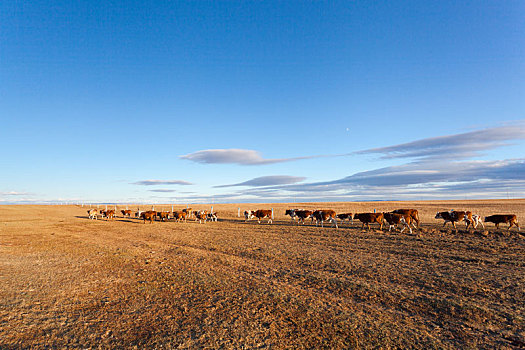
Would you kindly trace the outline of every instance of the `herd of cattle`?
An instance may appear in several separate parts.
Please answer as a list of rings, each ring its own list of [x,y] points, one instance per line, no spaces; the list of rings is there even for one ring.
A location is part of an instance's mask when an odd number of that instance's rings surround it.
[[[316,210],[288,209],[284,214],[290,216],[293,224],[297,218],[297,224],[304,224],[307,219],[316,222],[316,226],[324,227],[324,222],[330,222],[332,227],[338,228],[338,220],[344,223],[345,219],[351,222],[358,219],[362,224],[362,229],[366,226],[370,231],[370,224],[377,223],[381,231],[384,224],[388,224],[390,231],[402,225],[401,234],[406,228],[412,234],[412,227],[418,229],[420,224],[418,209],[398,209],[390,212],[348,213],[336,214],[335,210]],[[476,215],[469,211],[459,211],[451,210],[436,213],[435,219],[443,219],[445,225],[449,222],[457,229],[456,223],[464,221],[467,229],[471,227],[475,229],[480,225],[485,228],[484,223],[491,222],[499,229],[499,224],[508,224],[508,231],[514,225],[520,230],[516,214],[500,214],[488,216],[483,219],[480,215]],[[130,210],[121,210],[122,217],[133,217],[152,223],[156,220],[163,221],[173,220],[178,221],[185,221],[192,218],[200,223],[208,221],[218,221],[217,212],[209,212],[202,210],[193,211],[190,207],[179,211],[144,211],[138,210],[134,213]],[[273,210],[260,209],[258,210],[248,210],[244,211],[245,222],[251,219],[257,219],[259,223],[267,218],[270,225],[273,221]],[[113,219],[116,215],[116,210],[108,210],[88,209],[89,219],[97,219],[99,215],[108,220]]]
[[[343,222],[346,220],[353,223],[353,220],[359,220],[362,224],[362,229],[366,226],[370,231],[370,224],[377,223],[381,231],[384,224],[388,224],[390,231],[400,225],[402,226],[401,233],[407,228],[412,233],[411,226],[417,229],[420,223],[419,214],[417,209],[398,209],[391,212],[369,213],[342,213],[338,214],[333,210],[314,210],[288,209],[284,214],[290,216],[293,223],[297,219],[299,224],[304,224],[307,219],[315,220],[316,226],[320,225],[323,227],[325,221],[338,228],[337,220]],[[436,213],[435,219],[444,219],[444,227],[449,221],[457,229],[456,223],[464,221],[467,229],[472,226],[475,230],[479,224],[485,229],[484,222],[493,222],[498,230],[501,223],[509,224],[508,230],[514,225],[520,230],[516,215],[512,214],[502,214],[488,216],[483,219],[480,215],[476,215],[469,211],[458,211],[453,210]],[[272,210],[248,210],[244,212],[245,221],[255,218],[260,223],[262,219],[268,218],[268,223],[272,223]]]
[[[138,209],[134,214],[133,211],[128,209],[120,211],[123,217],[132,217],[133,214],[135,218],[143,220],[145,224],[147,220],[151,223],[156,220],[165,221],[173,219],[176,221],[186,221],[186,219],[193,218],[200,223],[208,221],[217,221],[218,217],[216,212],[211,212],[209,213],[205,210],[194,211],[190,208],[187,208],[180,211],[155,211],[153,210],[145,211]],[[107,220],[115,219],[116,214],[116,210],[90,209],[87,211],[90,219],[97,219],[99,215]]]

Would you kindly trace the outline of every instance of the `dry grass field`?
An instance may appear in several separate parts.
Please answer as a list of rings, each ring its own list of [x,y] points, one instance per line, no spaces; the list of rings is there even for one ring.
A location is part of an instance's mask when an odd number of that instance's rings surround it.
[[[276,220],[271,226],[237,218],[237,205],[215,205],[220,222],[197,223],[156,222],[147,225],[135,219],[117,218],[113,221],[89,221],[85,208],[74,206],[0,206],[0,349],[37,348],[233,348],[237,349],[274,348],[386,349],[401,348],[448,349],[512,349],[525,348],[525,237],[514,228],[509,232],[487,224],[487,230],[465,231],[462,223],[459,230],[441,229],[442,221],[433,219],[437,210],[469,209],[484,216],[499,213],[516,213],[525,226],[525,200],[484,201],[264,204],[240,205],[241,209],[275,208]],[[338,228],[292,225],[284,210],[294,208],[330,208],[340,212],[382,211],[410,207],[419,209],[423,224],[421,230],[413,234],[379,231],[375,225],[370,232],[361,230],[358,222]],[[193,209],[209,209],[209,205],[193,205]]]

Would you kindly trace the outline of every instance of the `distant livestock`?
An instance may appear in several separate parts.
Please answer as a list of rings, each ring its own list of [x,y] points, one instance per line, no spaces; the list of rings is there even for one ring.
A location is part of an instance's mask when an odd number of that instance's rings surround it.
[[[485,217],[484,220],[486,222],[491,222],[495,224],[497,230],[498,228],[499,230],[499,224],[503,223],[507,224],[508,223],[509,224],[508,231],[514,224],[518,229],[518,231],[520,231],[520,227],[517,220],[517,216],[514,214],[496,214],[498,215],[493,215]]]
[[[298,220],[298,224],[300,223],[304,224],[305,219],[311,217],[313,221],[313,216],[312,218],[313,211],[307,210],[293,209],[290,209],[286,210],[285,215],[290,215],[290,216],[293,222],[297,216]]]
[[[419,218],[418,211],[417,209],[397,209],[391,212],[397,214],[402,214],[407,222],[411,221],[414,228],[419,228],[419,224],[420,222]],[[409,216],[412,219],[408,219]],[[414,224],[415,221],[415,226]]]
[[[410,233],[412,233],[412,230],[410,226],[411,221],[412,217],[410,216],[409,215],[407,220],[403,214],[395,213],[383,213],[384,218],[387,222],[389,225],[389,232],[399,224],[403,225],[403,230],[402,228],[401,233],[406,229],[404,228],[408,228]]]
[[[354,216],[354,220],[358,220],[362,222],[362,229],[364,229],[365,224],[367,227],[369,231],[370,229],[370,224],[373,223],[378,223],[380,227],[380,230],[382,230],[384,216],[383,213],[356,213]]]
[[[159,221],[165,221],[169,219],[170,213],[171,212],[162,212],[162,211],[157,213],[157,217],[161,220]]]
[[[341,213],[336,215],[337,219],[341,220],[341,221],[343,224],[345,220],[348,220],[350,222],[348,223],[353,222],[353,214],[351,213]]]
[[[335,225],[336,228],[338,228],[337,222],[335,218],[336,216],[336,212],[332,210],[317,210],[312,213],[311,217],[316,220],[316,226],[318,226],[320,222],[322,228],[323,226],[324,228],[324,221],[328,221],[332,223],[332,227]]]
[[[91,209],[87,210],[87,211],[89,218],[89,219],[93,220],[97,220],[98,211],[95,209]]]
[[[272,210],[268,210],[260,209],[255,211],[251,210],[244,211],[245,221],[251,220],[249,219],[253,218],[257,218],[259,224],[261,221],[261,219],[268,218],[268,224],[271,224],[273,220],[272,219]]]
[[[121,212],[123,216],[124,217],[129,216],[127,217],[131,217],[131,215],[132,211],[127,209],[125,210],[121,210]]]
[[[467,211],[468,212],[462,211],[458,211],[450,210],[452,211],[437,212],[435,218],[436,219],[443,219],[444,221],[443,228],[450,221],[455,229],[457,228],[456,223],[457,222],[461,221],[465,221],[466,223],[467,228],[471,220],[472,216],[471,212]]]
[[[106,220],[114,219],[115,213],[115,211],[113,210],[106,210],[105,212],[104,210],[102,216],[106,218]]]
[[[186,221],[186,219],[187,213],[184,211],[174,211],[172,214],[173,218],[177,221]]]
[[[148,221],[149,219],[151,225],[155,219],[157,213],[154,211],[145,211],[140,214],[140,218],[144,220],[144,225],[147,219]]]
[[[195,211],[194,213],[195,217],[195,221],[199,220],[199,223],[203,223],[202,222],[206,223],[207,219],[207,215],[206,211]]]

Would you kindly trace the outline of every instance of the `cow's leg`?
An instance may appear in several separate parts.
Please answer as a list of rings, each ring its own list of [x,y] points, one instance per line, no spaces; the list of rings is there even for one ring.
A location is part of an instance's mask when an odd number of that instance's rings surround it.
[[[499,230],[499,223],[497,223],[495,225],[497,230],[498,228]]]

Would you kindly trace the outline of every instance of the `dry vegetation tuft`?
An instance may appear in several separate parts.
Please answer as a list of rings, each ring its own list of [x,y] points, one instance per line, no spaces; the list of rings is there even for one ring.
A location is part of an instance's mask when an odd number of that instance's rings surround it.
[[[206,224],[173,222],[145,224],[134,219],[118,218],[113,221],[90,221],[84,208],[72,206],[0,206],[0,348],[181,348],[426,348],[496,348],[525,348],[525,236],[515,231],[497,230],[490,224],[487,230],[470,231],[441,228],[442,221],[433,220],[436,210],[469,209],[478,214],[515,213],[525,223],[525,200],[457,202],[404,202],[241,205],[242,209],[275,208],[275,225],[248,223],[237,217],[237,205],[215,205],[220,221]],[[410,207],[419,208],[424,227],[413,235],[377,231],[362,231],[359,224],[345,224],[339,229],[291,225],[283,209],[290,208],[330,208],[340,212],[384,211]]]

